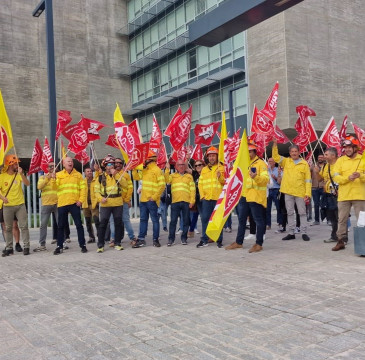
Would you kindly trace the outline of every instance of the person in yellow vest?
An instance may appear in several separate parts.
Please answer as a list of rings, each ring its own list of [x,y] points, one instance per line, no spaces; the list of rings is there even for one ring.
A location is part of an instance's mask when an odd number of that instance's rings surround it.
[[[132,245],[134,245],[137,241],[130,219],[130,214],[129,209],[133,206],[131,201],[133,193],[133,184],[130,176],[128,172],[124,171],[125,165],[125,161],[119,158],[115,158],[115,168],[118,172],[118,180],[122,175],[125,180],[127,186],[122,189],[123,205],[123,221],[124,227],[127,233]],[[124,228],[123,231],[124,233]]]
[[[314,174],[316,174],[318,181],[324,183],[323,189],[324,191],[321,202],[322,204],[325,203],[326,207],[326,218],[331,224],[332,229],[330,238],[323,241],[326,243],[337,242],[338,218],[338,208],[337,201],[338,189],[338,185],[334,181],[334,174],[333,172],[338,156],[337,148],[331,147],[325,150],[324,156],[326,163],[321,167],[316,165],[313,169]]]
[[[266,230],[266,217],[267,195],[267,185],[270,180],[267,166],[264,161],[257,156],[257,146],[251,139],[248,144],[250,161],[249,170],[249,177],[246,182],[238,206],[238,215],[239,225],[235,242],[225,248],[227,250],[232,250],[244,247],[243,246],[243,241],[245,236],[246,224],[248,216],[251,215],[256,224],[256,243],[250,248],[249,253],[259,252],[263,250],[264,235]]]
[[[68,213],[70,213],[76,226],[79,245],[82,253],[87,253],[85,242],[84,230],[81,219],[81,210],[82,206],[86,201],[86,185],[81,173],[74,169],[73,159],[69,157],[63,158],[63,165],[64,169],[56,174],[57,195],[58,199],[57,205],[58,209],[58,224],[57,247],[54,251],[54,255],[58,255],[63,252],[64,234],[64,226],[68,219]]]
[[[85,220],[87,231],[89,235],[88,243],[95,243],[95,236],[92,224],[92,220],[94,220],[95,225],[97,232],[99,225],[99,205],[95,196],[94,186],[96,182],[99,175],[99,171],[96,171],[94,176],[91,167],[85,167],[84,170],[85,179],[84,179],[86,187],[86,200],[83,204],[83,212]]]
[[[360,211],[365,211],[365,166],[361,160],[362,156],[358,154],[359,146],[359,140],[351,136],[347,136],[343,143],[344,153],[336,162],[334,170],[334,181],[339,184],[338,195],[338,226],[337,235],[338,241],[335,247],[332,248],[333,251],[338,251],[344,249],[348,240],[347,233],[347,222],[352,207],[353,207],[357,219],[358,219]]]
[[[206,234],[206,230],[208,223],[217,201],[222,191],[225,182],[224,167],[218,161],[218,148],[211,146],[206,152],[206,156],[208,160],[208,164],[202,170],[199,178],[198,185],[200,196],[202,213],[201,211],[202,231],[201,241],[197,244],[197,248],[201,248],[208,245],[208,238]],[[217,247],[222,249],[223,236],[221,232],[217,242]]]
[[[296,145],[290,145],[289,150],[290,157],[286,158],[279,155],[277,145],[277,140],[274,139],[272,150],[272,156],[277,163],[283,168],[283,175],[280,188],[280,192],[285,194],[285,204],[288,216],[289,234],[281,240],[290,240],[295,239],[294,233],[296,225],[296,219],[294,207],[296,203],[300,219],[302,239],[305,241],[309,241],[310,239],[306,232],[307,232],[307,228],[306,224],[307,220],[306,213],[306,202],[309,202],[311,197],[311,175],[308,163],[300,157],[299,147]]]
[[[32,251],[39,252],[47,250],[46,248],[47,228],[49,219],[52,213],[55,214],[56,219],[58,215],[57,208],[57,195],[56,174],[54,171],[54,163],[50,162],[48,165],[48,172],[39,178],[37,185],[37,189],[41,191],[42,206],[41,211],[41,220],[40,231],[39,246]]]
[[[140,223],[138,239],[135,245],[131,247],[136,248],[147,246],[146,245],[145,237],[147,233],[148,221],[150,215],[153,226],[153,246],[157,247],[161,246],[159,242],[160,227],[158,213],[158,209],[161,195],[166,186],[164,177],[161,170],[156,164],[157,156],[153,151],[149,151],[148,157],[143,166],[143,171],[133,170],[132,175],[134,180],[142,180],[143,182],[140,199]]]
[[[123,211],[123,204],[122,189],[128,186],[123,176],[119,181],[118,171],[114,168],[115,158],[109,154],[102,162],[102,166],[106,170],[97,179],[94,188],[96,200],[100,203],[100,222],[98,232],[98,246],[97,253],[104,253],[105,238],[105,234],[111,213],[113,214],[115,229],[114,249],[119,251],[124,249],[121,245],[123,225],[122,227]]]
[[[168,163],[166,164],[165,175],[165,180],[167,184],[171,184],[171,194],[172,198],[171,209],[171,218],[169,228],[168,242],[167,246],[172,246],[175,241],[175,234],[177,222],[181,212],[183,221],[183,227],[181,237],[181,245],[187,245],[187,237],[190,220],[190,209],[194,206],[196,193],[194,180],[191,174],[186,172],[186,162],[183,160],[178,160],[176,164],[177,172],[170,174],[170,167]]]
[[[25,255],[29,255],[30,242],[28,225],[27,220],[27,209],[26,211],[24,196],[22,188],[22,182],[25,186],[29,186],[30,182],[24,174],[22,169],[19,165],[19,159],[14,155],[5,155],[5,167],[8,169],[0,175],[0,198],[3,202],[3,214],[5,225],[5,231],[6,247],[2,255],[4,257],[13,254],[13,234],[12,234],[14,218],[16,216],[21,233],[24,246],[23,253]]]

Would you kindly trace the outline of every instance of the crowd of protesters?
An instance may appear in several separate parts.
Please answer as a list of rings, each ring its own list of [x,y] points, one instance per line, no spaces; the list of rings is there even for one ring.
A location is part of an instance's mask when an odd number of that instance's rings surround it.
[[[139,193],[140,218],[138,236],[134,234],[128,211],[132,205],[133,184],[130,175],[125,170],[125,162],[108,154],[99,165],[84,169],[84,176],[74,168],[73,159],[69,157],[63,158],[63,170],[55,172],[54,163],[48,163],[48,172],[39,178],[37,187],[41,192],[42,202],[39,244],[33,251],[37,252],[46,251],[47,227],[51,214],[54,218],[53,243],[58,242],[53,254],[60,255],[66,249],[69,235],[68,215],[71,215],[76,226],[78,241],[82,254],[87,252],[84,228],[81,213],[82,209],[90,244],[97,242],[97,253],[104,253],[106,241],[116,250],[123,250],[122,243],[125,229],[134,249],[147,246],[146,236],[150,217],[152,224],[152,245],[160,248],[160,217],[162,221],[163,231],[168,232],[167,246],[173,246],[179,233],[182,245],[188,245],[188,239],[198,234],[197,223],[201,218],[201,236],[196,248],[206,247],[211,241],[206,233],[208,224],[226,180],[224,166],[218,162],[218,149],[212,146],[206,151],[205,158],[188,165],[184,160],[178,160],[175,165],[175,171],[171,172],[169,163],[162,171],[156,164],[156,154],[150,151],[142,169],[132,170],[132,179],[140,182]],[[327,148],[311,166],[300,155],[299,147],[293,144],[289,148],[289,157],[284,157],[279,154],[276,141],[273,142],[272,157],[266,162],[257,155],[257,145],[249,140],[249,171],[240,200],[235,210],[238,216],[238,228],[235,242],[226,246],[225,250],[234,250],[242,248],[245,239],[256,238],[255,244],[249,249],[250,254],[262,251],[267,230],[272,230],[273,222],[277,224],[277,233],[283,233],[283,241],[295,240],[297,235],[304,241],[310,241],[307,225],[312,217],[311,202],[314,206],[314,220],[310,225],[319,225],[325,218],[330,228],[328,236],[323,242],[334,242],[333,252],[344,249],[348,241],[348,221],[352,207],[357,219],[361,210],[365,212],[365,165],[359,152],[359,141],[351,135],[342,142],[342,155],[334,148]],[[29,231],[27,224],[27,216],[22,185],[30,186],[16,155],[6,155],[5,165],[0,176],[0,196],[1,206],[0,219],[6,244],[2,257],[13,255],[13,237],[15,240],[15,250],[30,255]],[[223,229],[215,245],[219,248],[223,248]],[[224,228],[228,232],[232,232],[231,217]],[[167,220],[168,206],[171,213],[169,227]],[[276,219],[272,219],[273,204],[276,209]],[[19,229],[25,249],[20,246]],[[246,235],[247,221],[249,221],[250,234]],[[93,221],[96,229],[94,233]]]

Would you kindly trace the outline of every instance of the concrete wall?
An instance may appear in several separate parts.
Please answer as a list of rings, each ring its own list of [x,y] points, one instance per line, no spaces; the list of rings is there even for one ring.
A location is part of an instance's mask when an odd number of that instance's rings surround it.
[[[361,0],[306,0],[296,6],[248,30],[248,63],[250,90],[250,106],[255,102],[262,108],[275,81],[280,81],[278,112],[278,125],[284,129],[292,128],[297,118],[295,107],[300,104],[308,105],[316,111],[317,115],[313,120],[316,130],[323,130],[331,116],[335,117],[338,127],[341,126],[344,115],[348,114],[350,120],[365,128],[365,121],[363,115],[365,108],[365,71],[364,67],[365,45],[363,38],[365,31],[365,9]]]
[[[74,122],[78,121],[81,113],[90,118],[113,125],[113,113],[117,101],[122,110],[130,107],[130,90],[129,81],[118,76],[120,69],[128,64],[128,40],[117,35],[116,31],[126,24],[127,14],[126,0],[59,0],[53,1],[55,42],[57,109],[66,109],[72,112]],[[0,13],[0,86],[12,127],[18,154],[22,157],[30,157],[36,136],[43,142],[44,135],[49,136],[46,41],[45,32],[45,13],[38,18],[32,17],[32,12],[40,0],[1,0]],[[102,130],[102,140],[95,143],[98,157],[114,150],[104,144],[108,134],[113,133],[112,129]]]

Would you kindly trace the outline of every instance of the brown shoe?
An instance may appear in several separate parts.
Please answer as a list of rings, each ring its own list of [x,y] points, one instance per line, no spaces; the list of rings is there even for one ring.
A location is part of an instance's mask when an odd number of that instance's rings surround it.
[[[243,245],[241,245],[235,242],[233,242],[233,243],[225,247],[226,250],[232,250],[236,249],[243,248]]]
[[[257,244],[254,244],[249,251],[249,253],[258,252],[263,250],[263,247]]]
[[[114,247],[115,246],[114,241],[112,241],[109,243],[109,247]]]
[[[341,241],[342,242],[338,241],[335,247],[332,248],[332,251],[338,251],[344,249],[345,249],[345,244]]]
[[[209,238],[208,241],[208,243],[214,243],[214,240],[213,240]]]
[[[193,238],[195,233],[194,232],[190,232],[189,230],[188,234],[188,238]]]

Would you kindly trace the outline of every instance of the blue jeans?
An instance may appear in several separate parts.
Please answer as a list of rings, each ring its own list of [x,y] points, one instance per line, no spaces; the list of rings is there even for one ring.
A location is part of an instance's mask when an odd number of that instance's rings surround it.
[[[111,239],[115,239],[115,225],[113,212],[110,216],[109,221],[110,235]]]
[[[124,226],[127,232],[129,238],[132,240],[135,238],[134,231],[132,225],[130,221],[130,216],[128,203],[124,203],[123,206],[123,220]]]
[[[271,218],[272,202],[274,202],[277,212],[277,223],[282,226],[283,219],[282,221],[282,216],[278,197],[279,193],[279,189],[277,188],[272,188],[274,189],[269,189],[269,194],[267,198],[266,219],[266,225],[271,227]]]
[[[321,197],[323,194],[323,188],[314,188],[316,189],[312,189],[312,195],[314,206],[314,217],[315,222],[320,222],[319,214],[320,212],[320,201]]]
[[[197,211],[193,212],[190,212],[190,223],[189,232],[193,232],[197,227],[197,223],[199,215],[199,212]]]
[[[225,225],[224,226],[225,230],[227,228],[231,229],[232,227],[232,219],[231,214],[230,214],[226,221]]]
[[[163,228],[167,228],[167,208],[166,203],[165,203],[161,201],[158,210],[158,214],[160,215],[163,227]]]
[[[187,240],[187,235],[189,227],[190,220],[190,216],[189,203],[181,201],[181,202],[172,203],[171,206],[171,218],[169,228],[169,234],[168,238],[169,242],[174,242],[175,240],[175,234],[177,223],[178,217],[182,215],[183,227],[182,229],[181,240]]]
[[[138,239],[140,240],[144,240],[147,233],[148,224],[149,216],[150,216],[152,221],[153,227],[153,241],[158,240],[160,231],[160,228],[158,214],[158,207],[156,201],[149,201],[147,202],[140,202],[140,223]]]
[[[85,245],[85,241],[84,230],[81,219],[81,208],[75,204],[71,204],[73,205],[69,205],[58,207],[58,223],[57,245],[59,248],[63,248],[64,238],[65,240],[64,233],[64,229],[68,221],[68,213],[70,213],[73,219],[76,226],[79,245],[81,249]]]
[[[208,238],[206,234],[206,229],[208,225],[210,217],[214,209],[216,204],[216,200],[207,200],[203,199],[202,201],[201,199],[201,211],[202,231],[201,242],[202,240],[205,244],[206,243],[208,242]],[[219,237],[217,243],[222,243],[223,239],[223,236],[222,232],[221,232]]]
[[[250,212],[256,224],[256,244],[263,246],[263,236],[265,233],[265,218],[264,214],[265,209],[263,205],[253,202],[247,202],[245,197],[241,197],[238,205],[239,207],[239,216],[238,214],[239,225],[236,238],[236,243],[242,245],[244,239],[247,219]]]

